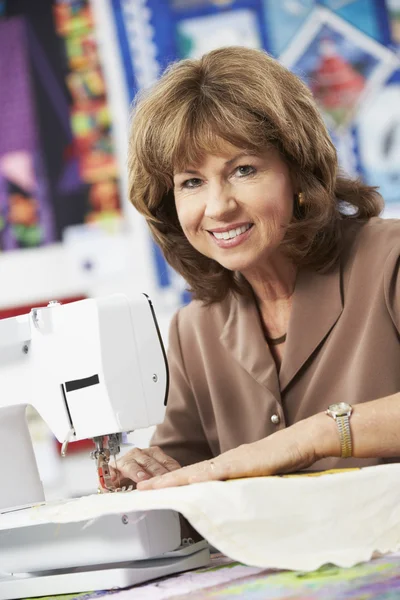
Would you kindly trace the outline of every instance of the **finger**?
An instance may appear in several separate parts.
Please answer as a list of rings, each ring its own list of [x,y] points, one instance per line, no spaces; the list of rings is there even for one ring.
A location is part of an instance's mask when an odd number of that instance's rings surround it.
[[[135,448],[130,451],[117,462],[117,466],[119,471],[123,477],[130,479],[136,483],[168,472],[167,468],[166,468],[156,460],[153,456],[138,448]]]
[[[110,471],[111,481],[114,487],[119,488],[125,487],[129,487],[133,485],[136,487],[136,485],[134,481],[130,479],[123,477],[119,470],[114,468],[115,467],[110,466]]]
[[[168,471],[173,471],[181,468],[181,465],[174,459],[166,454],[162,449],[157,446],[153,446],[142,451],[151,456],[159,463]]]
[[[217,460],[207,461],[186,467],[180,469],[139,483],[137,489],[143,490],[154,489],[159,489],[168,487],[181,486],[213,480],[223,480],[229,478],[229,472],[224,463]]]
[[[259,457],[265,455],[264,450],[260,451],[257,443],[242,445],[219,456],[214,459],[195,464],[143,482],[137,488],[141,490],[150,489],[158,489],[167,487],[188,485],[190,484],[215,480],[226,480],[247,477],[254,477],[272,473],[264,468]]]
[[[118,477],[123,480],[129,480],[132,482],[136,483],[139,481],[152,478],[152,474],[147,472],[145,468],[135,460],[133,456],[126,455],[117,461],[117,471],[114,473],[115,479],[113,475],[113,484]]]

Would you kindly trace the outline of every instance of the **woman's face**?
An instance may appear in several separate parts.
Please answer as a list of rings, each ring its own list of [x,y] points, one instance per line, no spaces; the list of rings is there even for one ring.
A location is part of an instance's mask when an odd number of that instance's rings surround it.
[[[288,225],[292,218],[294,191],[288,167],[276,150],[269,150],[262,155],[254,155],[233,146],[227,144],[220,155],[206,155],[201,164],[188,166],[185,171],[174,174],[174,193],[178,217],[185,235],[194,248],[204,255],[218,262],[225,268],[245,274],[247,270],[252,270],[262,266],[277,250],[283,239]]]

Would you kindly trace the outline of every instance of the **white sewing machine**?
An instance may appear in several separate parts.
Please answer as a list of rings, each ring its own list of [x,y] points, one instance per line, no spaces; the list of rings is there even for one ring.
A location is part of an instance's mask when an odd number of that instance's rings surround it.
[[[166,358],[151,301],[143,293],[133,300],[120,293],[105,298],[84,300],[63,305],[51,301],[48,306],[34,309],[27,315],[0,320],[0,437],[3,453],[0,493],[0,520],[15,510],[34,510],[33,506],[45,501],[25,414],[28,404],[35,408],[61,443],[64,455],[70,441],[92,438],[100,486],[116,491],[111,481],[108,465],[111,457],[119,454],[123,433],[160,423],[163,419],[168,390],[168,372]],[[0,600],[102,589],[132,585],[157,577],[207,564],[209,555],[205,542],[182,548],[178,513],[167,510],[135,513],[134,527],[125,528],[126,515],[107,515],[84,529],[81,524],[43,525],[0,530]]]

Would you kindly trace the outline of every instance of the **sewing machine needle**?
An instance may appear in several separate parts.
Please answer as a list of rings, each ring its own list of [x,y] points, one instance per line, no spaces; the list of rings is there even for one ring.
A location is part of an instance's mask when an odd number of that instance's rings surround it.
[[[113,455],[114,459],[114,468],[116,472],[118,480],[118,485],[117,487],[118,489],[121,488],[120,478],[120,474],[117,465],[117,461],[116,454]]]

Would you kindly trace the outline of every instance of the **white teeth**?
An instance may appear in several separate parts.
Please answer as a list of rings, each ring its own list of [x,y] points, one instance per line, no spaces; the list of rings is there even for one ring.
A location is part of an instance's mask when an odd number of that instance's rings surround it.
[[[234,238],[239,235],[246,232],[251,226],[251,224],[248,224],[228,231],[222,232],[213,232],[213,235],[218,239],[225,239],[225,240]]]

